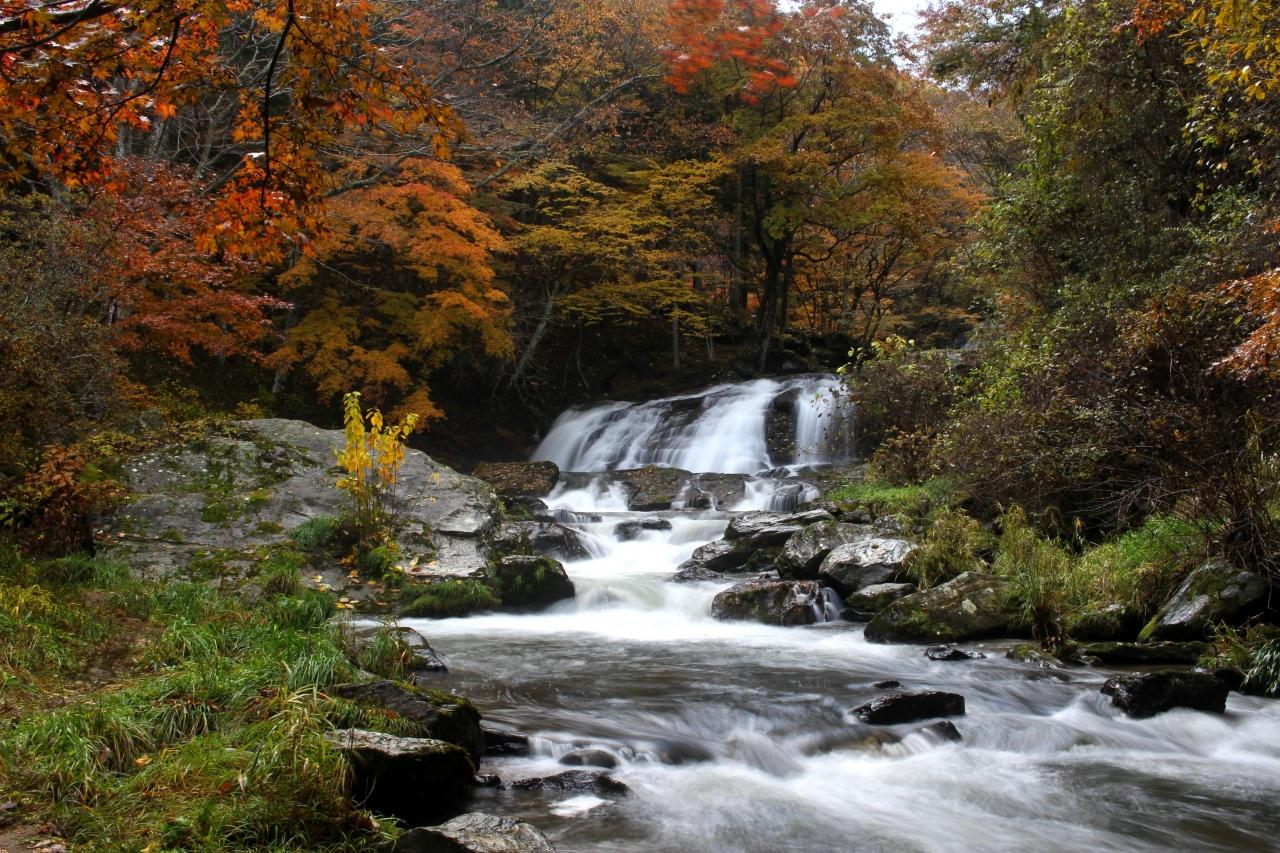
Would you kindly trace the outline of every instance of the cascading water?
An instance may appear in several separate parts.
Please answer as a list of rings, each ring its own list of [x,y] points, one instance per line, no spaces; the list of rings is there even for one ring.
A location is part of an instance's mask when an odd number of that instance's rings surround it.
[[[801,629],[711,618],[710,600],[729,583],[674,584],[668,580],[695,548],[722,535],[732,509],[628,512],[626,490],[607,478],[585,479],[548,500],[554,510],[588,540],[592,556],[565,565],[578,591],[575,599],[538,614],[500,614],[416,623],[452,668],[442,683],[474,699],[489,720],[532,736],[531,756],[493,760],[484,769],[509,779],[561,772],[564,754],[584,747],[602,751],[632,793],[616,800],[587,793],[479,792],[473,809],[521,817],[543,827],[560,851],[970,851],[1280,850],[1280,704],[1232,694],[1226,717],[1176,710],[1146,721],[1122,718],[1097,691],[1108,670],[1046,671],[1004,658],[1005,642],[984,644],[987,658],[963,663],[932,662],[918,646],[869,644],[858,625],[834,620]],[[762,381],[649,404],[615,404],[566,414],[544,443],[542,456],[597,471],[662,461],[698,470],[697,459],[716,459],[752,475],[776,462],[758,449],[762,415],[788,384]],[[909,726],[872,730],[850,719],[848,709],[883,693],[874,682],[895,678],[907,689],[946,689],[966,696],[967,715],[955,721],[964,741],[948,743]],[[671,524],[621,541],[614,531],[619,523],[657,517]],[[771,500],[767,484],[788,481],[749,478],[739,508]],[[750,428],[713,417],[714,399],[751,421]],[[721,434],[734,447],[700,447]],[[839,602],[824,600],[812,603],[825,614]]]

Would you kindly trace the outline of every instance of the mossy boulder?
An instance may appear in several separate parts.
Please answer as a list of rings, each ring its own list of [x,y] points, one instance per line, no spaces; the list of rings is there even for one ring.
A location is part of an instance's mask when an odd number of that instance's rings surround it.
[[[325,739],[346,754],[352,768],[352,797],[356,803],[375,812],[395,816],[410,822],[423,822],[446,812],[468,792],[475,775],[475,766],[467,751],[460,746],[437,739],[404,737],[357,729],[342,729],[326,733]]]
[[[1078,647],[1079,654],[1094,658],[1106,664],[1194,664],[1207,653],[1209,647],[1206,643],[1193,641],[1181,642],[1167,642],[1141,643],[1105,642],[1083,644]]]
[[[967,572],[945,584],[901,598],[876,615],[866,627],[866,638],[873,642],[899,642],[920,643],[953,642],[1001,635],[1009,631],[1014,624],[1017,614],[1007,581],[995,576],[976,572]]]
[[[891,583],[905,579],[905,561],[917,547],[906,540],[867,533],[862,533],[830,550],[820,562],[817,577],[845,597],[869,586]]]
[[[372,706],[391,712],[398,718],[413,723],[419,735],[447,742],[463,748],[477,766],[485,748],[485,736],[482,730],[480,713],[469,700],[440,691],[425,689],[388,680],[337,685],[330,690],[333,695],[363,706]]]
[[[575,589],[562,564],[553,558],[539,555],[510,555],[500,559],[485,572],[487,581],[506,609],[540,609],[575,596]]]
[[[845,618],[854,621],[868,621],[895,602],[917,591],[916,585],[909,583],[883,583],[864,587],[843,599],[846,606]]]
[[[827,556],[837,547],[853,542],[866,533],[866,528],[829,519],[806,527],[788,538],[775,561],[776,568],[782,578],[796,580],[817,580],[819,576],[819,567]]]
[[[823,588],[818,583],[811,581],[754,580],[739,584],[718,594],[712,601],[712,614],[716,619],[752,621],[781,626],[807,625],[823,621]]]
[[[401,592],[400,614],[405,617],[422,618],[450,618],[466,616],[476,613],[500,610],[503,602],[484,580],[474,577],[453,579],[447,578],[406,585]]]
[[[1100,690],[1111,698],[1113,705],[1120,708],[1130,717],[1145,718],[1176,708],[1183,708],[1219,714],[1224,713],[1229,687],[1210,673],[1190,671],[1164,670],[1155,672],[1134,673],[1109,679]]]
[[[1270,584],[1264,576],[1215,561],[1201,566],[1192,572],[1169,600],[1160,609],[1139,635],[1139,641],[1166,640],[1203,640],[1217,623],[1235,625],[1265,609]]]
[[[1090,642],[1122,642],[1134,639],[1142,627],[1142,617],[1135,609],[1118,604],[1113,604],[1104,608],[1086,610],[1065,621],[1065,632],[1073,639]]]
[[[540,498],[549,494],[556,487],[560,474],[558,466],[551,461],[529,461],[525,462],[481,463],[474,469],[473,476],[490,484],[499,496],[506,498]]]
[[[811,525],[834,520],[831,514],[821,508],[797,513],[781,513],[758,511],[742,513],[731,520],[724,535],[725,539],[734,542],[741,552],[747,553],[763,547],[782,546],[790,537]]]

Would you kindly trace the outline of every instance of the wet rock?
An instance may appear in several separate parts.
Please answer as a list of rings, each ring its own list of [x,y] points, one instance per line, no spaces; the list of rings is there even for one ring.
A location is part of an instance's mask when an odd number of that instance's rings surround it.
[[[447,667],[427,641],[418,631],[407,626],[398,625],[390,628],[398,640],[402,643],[408,654],[406,666],[411,682],[421,677],[427,679],[433,674],[444,673],[448,671]],[[346,643],[353,663],[358,663],[359,657],[383,630],[384,626],[376,624],[344,624],[341,628],[347,639]]]
[[[770,457],[774,459],[793,459],[797,456],[796,437],[797,416],[796,409],[800,391],[795,388],[782,392],[772,400],[765,412],[764,421],[764,431],[766,444]]]
[[[1092,642],[1111,642],[1131,640],[1136,637],[1142,626],[1141,616],[1137,611],[1119,604],[1112,604],[1103,609],[1085,611],[1066,622],[1065,629],[1067,635],[1077,640]]]
[[[698,474],[686,486],[678,497],[677,502],[687,509],[730,509],[740,503],[745,496],[746,476],[739,474]]]
[[[473,780],[473,786],[480,788],[498,788],[501,784],[501,778],[495,774],[477,774]]]
[[[679,567],[671,580],[677,583],[689,583],[712,582],[723,580],[724,576],[719,573],[707,569],[690,561],[686,561]]]
[[[1169,600],[1143,629],[1138,640],[1202,640],[1216,623],[1238,624],[1246,618],[1259,612],[1264,608],[1269,588],[1269,582],[1260,574],[1239,570],[1223,562],[1210,562],[1194,570]]]
[[[559,763],[567,766],[586,767],[594,767],[608,769],[613,769],[617,767],[619,762],[616,756],[604,749],[592,748],[575,749],[560,757]]]
[[[494,541],[494,552],[507,555],[531,553],[571,561],[589,558],[591,553],[582,534],[557,522],[524,521],[503,523]]]
[[[792,535],[810,525],[833,520],[831,515],[824,510],[818,509],[798,513],[748,512],[735,517],[727,527],[724,539],[737,542],[740,550],[747,552],[763,547],[783,545]]]
[[[813,581],[752,580],[739,584],[718,594],[712,601],[712,616],[722,620],[747,620],[782,626],[807,625],[822,621],[822,587]]]
[[[530,744],[528,736],[516,731],[486,724],[482,724],[481,728],[484,746],[483,752],[484,756],[525,756],[529,754]]]
[[[865,637],[871,642],[957,642],[999,635],[1009,630],[1016,617],[1007,582],[994,576],[975,572],[966,572],[948,583],[901,598],[876,615],[865,629]]]
[[[640,512],[669,510],[685,490],[694,475],[680,469],[652,466],[643,468],[613,472],[611,477],[614,481],[623,483],[628,493],[628,508]]]
[[[526,778],[503,784],[503,790],[526,790],[557,791],[579,793],[590,793],[602,796],[629,793],[628,787],[604,771],[580,769],[567,771],[550,776]]]
[[[904,575],[904,563],[916,546],[905,540],[864,533],[832,549],[822,560],[818,568],[818,578],[846,597],[869,586],[882,585],[900,580]]]
[[[1059,669],[1064,666],[1063,662],[1057,658],[1046,653],[1036,646],[1024,643],[1007,650],[1005,658],[1033,665],[1043,669]]]
[[[876,725],[888,725],[914,722],[935,717],[962,716],[965,712],[965,701],[962,695],[941,691],[923,691],[892,694],[878,698],[854,709],[852,713],[864,722]]]
[[[511,555],[502,558],[485,573],[505,607],[520,609],[540,609],[566,599],[572,599],[575,594],[575,589],[562,564],[553,558],[537,555]]]
[[[926,725],[919,730],[921,733],[939,742],[959,742],[963,741],[962,735],[952,722],[944,720]]]
[[[867,586],[848,596],[844,600],[850,621],[867,621],[896,601],[917,591],[914,583],[885,583]]]
[[[899,688],[902,686],[900,681],[892,679],[888,679],[886,680],[878,681],[873,683],[873,687],[884,689]]]
[[[862,724],[851,724],[842,728],[823,731],[800,740],[799,747],[804,755],[818,755],[847,750],[877,750],[881,747],[901,742],[901,737],[893,731]]]
[[[480,714],[468,700],[441,691],[429,690],[402,684],[389,680],[337,685],[330,690],[331,694],[361,705],[377,707],[393,713],[399,718],[414,723],[423,735],[462,747],[474,762],[478,763],[486,742],[480,723]]]
[[[474,469],[473,476],[489,483],[501,497],[526,497],[541,498],[549,494],[556,486],[560,473],[558,466],[554,462],[544,461],[530,461],[526,462],[482,463]]]
[[[954,662],[981,659],[986,657],[983,653],[958,649],[948,645],[936,645],[926,649],[924,654],[929,660],[937,662]]]
[[[1078,648],[1079,653],[1095,658],[1102,663],[1113,664],[1193,664],[1208,651],[1209,646],[1202,642],[1167,642],[1135,643],[1113,642],[1081,644]]]
[[[1109,679],[1101,689],[1102,693],[1111,697],[1112,704],[1122,709],[1127,715],[1137,718],[1147,718],[1175,708],[1182,708],[1223,714],[1229,689],[1223,682],[1208,673],[1171,670],[1153,672],[1128,674]]]
[[[515,520],[551,520],[551,512],[547,503],[540,498],[516,496],[504,498],[504,503],[507,509],[507,516]]]
[[[621,542],[632,541],[638,539],[647,531],[668,531],[672,529],[672,525],[669,520],[661,518],[646,518],[646,519],[626,521],[614,526],[613,533],[616,539]]]
[[[787,539],[774,564],[783,578],[801,580],[817,580],[819,576],[819,567],[833,549],[855,541],[866,532],[865,528],[829,520],[813,524],[794,534]]]
[[[721,539],[711,542],[696,549],[689,559],[679,566],[678,571],[697,569],[713,572],[729,572],[743,567],[748,556],[738,549],[733,542]]]
[[[391,848],[391,853],[555,853],[555,849],[543,833],[534,826],[511,817],[502,817],[479,813],[470,813],[455,818],[441,825],[411,829],[401,835]]]
[[[353,771],[352,794],[356,803],[375,812],[392,815],[413,822],[439,811],[444,803],[458,799],[470,788],[476,768],[466,750],[457,745],[436,739],[401,737],[357,729],[344,729],[326,733],[325,738],[347,755]]]

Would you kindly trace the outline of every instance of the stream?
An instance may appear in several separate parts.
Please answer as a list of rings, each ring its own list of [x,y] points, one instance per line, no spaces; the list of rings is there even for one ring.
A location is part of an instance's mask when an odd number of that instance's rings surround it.
[[[1113,667],[1047,671],[1003,657],[1010,641],[966,644],[987,654],[981,661],[931,662],[920,646],[868,644],[859,624],[835,621],[797,629],[712,619],[711,599],[732,582],[675,584],[668,579],[696,547],[720,537],[734,512],[765,507],[793,474],[846,457],[847,428],[823,391],[835,380],[813,377],[722,386],[705,393],[634,405],[613,403],[567,412],[548,433],[535,458],[551,458],[568,471],[601,472],[651,463],[751,477],[740,502],[716,509],[629,513],[625,495],[603,480],[554,492],[546,503],[588,539],[593,556],[566,564],[577,598],[537,614],[497,614],[447,620],[404,620],[427,636],[451,668],[440,685],[472,698],[488,721],[532,736],[531,756],[487,760],[483,770],[510,779],[563,772],[559,757],[581,746],[607,750],[619,764],[613,773],[632,793],[609,799],[589,794],[479,790],[471,809],[520,817],[542,828],[560,851],[882,851],[1277,850],[1280,842],[1280,703],[1231,694],[1225,717],[1178,709],[1147,720],[1127,720],[1097,691]],[[897,679],[904,689],[944,689],[965,695],[968,713],[954,721],[964,740],[945,742],[915,724],[872,728],[855,723],[848,710],[886,692],[874,682]],[[768,450],[769,418],[788,407],[795,441],[788,459]],[[618,522],[658,515],[672,524],[624,543],[612,534]]]

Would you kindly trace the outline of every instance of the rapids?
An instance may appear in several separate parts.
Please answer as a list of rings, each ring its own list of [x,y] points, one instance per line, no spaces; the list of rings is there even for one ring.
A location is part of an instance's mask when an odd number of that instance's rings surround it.
[[[485,770],[509,779],[559,772],[558,756],[582,745],[606,749],[620,762],[615,774],[633,793],[613,801],[583,794],[479,791],[472,809],[522,817],[543,828],[561,851],[887,851],[1280,850],[1280,703],[1232,694],[1225,717],[1178,710],[1147,720],[1124,719],[1097,690],[1115,670],[1080,668],[1050,673],[1003,657],[1007,642],[972,644],[988,657],[970,662],[930,662],[918,646],[868,644],[859,625],[837,622],[793,629],[711,619],[710,599],[729,584],[673,584],[667,580],[696,547],[720,536],[734,511],[664,511],[673,528],[621,543],[611,534],[615,523],[642,515],[627,512],[625,494],[603,487],[556,493],[552,507],[581,514],[573,525],[589,536],[593,556],[565,565],[577,588],[577,599],[538,614],[498,614],[439,621],[405,620],[428,637],[452,669],[443,684],[475,700],[488,720],[533,735],[532,756],[488,761]],[[762,419],[784,383],[716,388],[686,410],[700,413],[674,427],[661,420],[673,401],[633,406],[614,404],[568,413],[547,436],[539,455],[600,470],[654,462],[701,470],[714,464],[751,474],[780,464],[803,467],[826,451],[797,440],[794,458],[777,460],[761,449]],[[954,720],[963,742],[940,742],[912,725],[871,729],[851,722],[848,709],[883,693],[873,682],[898,679],[905,689],[944,689],[965,695],[969,713]]]

